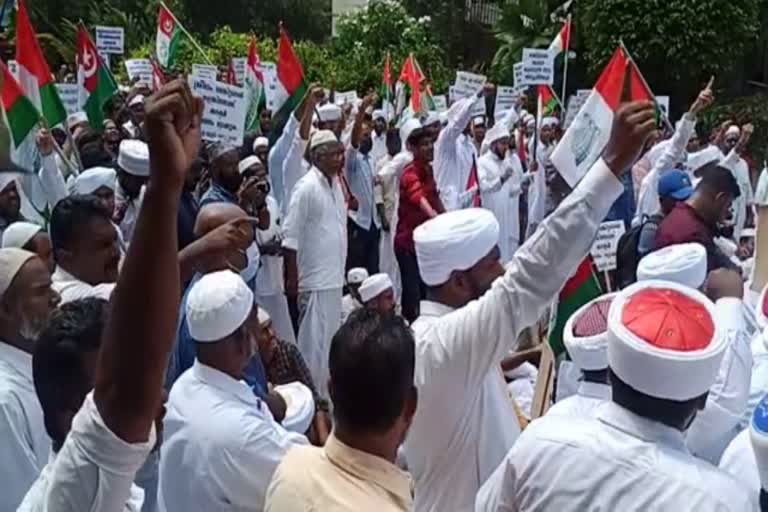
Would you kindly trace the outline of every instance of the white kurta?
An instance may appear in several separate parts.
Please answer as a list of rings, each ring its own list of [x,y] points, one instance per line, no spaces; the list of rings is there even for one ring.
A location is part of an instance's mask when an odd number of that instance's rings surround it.
[[[717,377],[709,392],[705,409],[699,412],[687,433],[687,446],[693,454],[713,464],[717,464],[724,450],[739,431],[739,423],[748,407],[748,402],[753,363],[750,340],[746,333],[741,300],[733,298],[723,298],[716,302],[716,321],[729,340]]]
[[[749,430],[744,430],[737,435],[729,445],[723,454],[719,464],[719,468],[732,476],[747,488],[754,490],[755,494],[759,493],[761,486],[760,478],[755,455],[751,442]]]
[[[388,155],[378,161],[376,173],[378,183],[374,186],[375,201],[377,205],[382,204],[384,209],[384,214],[390,226],[389,231],[381,231],[379,246],[379,265],[380,271],[387,274],[392,282],[397,303],[400,304],[402,289],[401,278],[398,265],[394,251],[394,237],[396,230],[395,221],[397,217],[395,210],[399,196],[399,180],[393,175],[384,176],[382,172],[387,165],[394,159]]]
[[[660,212],[660,204],[658,192],[658,185],[659,179],[663,173],[671,169],[684,158],[686,146],[694,131],[697,117],[687,112],[682,118],[671,140],[662,142],[658,145],[664,149],[654,148],[659,155],[652,163],[651,169],[642,182],[638,198],[636,211],[633,224],[641,222],[643,216],[650,216]]]
[[[502,160],[493,151],[489,151],[478,160],[478,173],[481,195],[482,207],[491,211],[499,223],[500,230],[499,237],[499,246],[502,264],[506,264],[511,258],[519,244],[519,198],[522,188],[522,167],[516,154]]]
[[[124,213],[121,221],[119,227],[122,234],[122,238],[126,244],[130,244],[134,229],[136,224],[146,188],[143,185],[137,199],[129,199],[118,182],[115,193],[116,210],[124,209]]]
[[[477,494],[476,512],[508,512],[547,511],[570,512],[598,511],[660,511],[733,512],[756,511],[757,492],[751,492],[725,473],[689,454],[686,449],[682,432],[662,424],[638,416],[610,401],[597,409],[596,418],[582,418],[547,415],[531,423],[498,468]]]
[[[57,266],[52,276],[52,281],[51,288],[61,296],[61,302],[64,303],[90,297],[94,297],[101,298],[108,301],[117,283],[104,283],[94,286],[81,281],[66,271],[61,266]]]
[[[309,171],[310,166],[304,157],[309,141],[302,139],[299,131],[296,131],[279,166],[281,176],[280,180],[283,188],[283,199],[281,205],[283,216],[287,216],[295,186],[298,182]]]
[[[327,398],[328,356],[331,339],[340,325],[342,292],[347,251],[347,233],[346,206],[338,179],[334,178],[331,183],[317,168],[312,168],[296,185],[293,191],[284,229],[283,247],[297,251],[298,279],[301,319],[297,341],[321,396]]]
[[[287,192],[285,188],[283,172],[283,164],[299,128],[299,122],[296,117],[292,112],[284,127],[283,132],[269,151],[268,159],[269,169],[269,177],[271,185],[271,194],[281,206],[288,203]]]
[[[514,349],[518,334],[538,320],[562,285],[586,255],[598,228],[613,202],[624,191],[621,183],[600,159],[572,193],[544,223],[541,229],[518,250],[504,275],[479,299],[457,310],[429,301],[421,302],[421,316],[412,324],[416,340],[415,382],[419,392],[420,402],[404,445],[409,468],[415,480],[415,509],[422,512],[471,509],[477,490],[501,461],[505,451],[511,447],[519,432],[518,422],[501,376],[500,363],[509,350]]]
[[[754,197],[753,189],[750,178],[750,174],[748,165],[744,159],[739,158],[735,166],[731,169],[740,189],[740,196],[732,202],[735,213],[734,240],[738,241],[745,226],[747,218],[748,210],[752,205]]]
[[[414,160],[411,151],[403,150],[382,166],[376,174],[382,183],[389,183],[392,199],[390,225],[390,231],[387,235],[381,237],[381,243],[388,243],[388,247],[379,250],[386,255],[380,261],[380,270],[389,274],[395,288],[398,304],[402,296],[402,283],[399,266],[396,259],[394,249],[394,240],[399,219],[400,178],[406,166]]]
[[[110,431],[99,413],[93,398],[93,393],[89,393],[72,422],[72,427],[60,451],[51,459],[25,497],[18,512],[82,512],[87,511],[140,512],[144,499],[144,492],[133,483],[135,476],[156,443],[156,433],[153,425],[146,442],[132,444],[126,442]]]
[[[293,343],[296,341],[286,298],[284,294],[283,273],[283,256],[260,255],[260,257],[261,266],[256,276],[255,295],[256,303],[267,311],[271,318],[273,327],[279,339]],[[270,215],[270,226],[265,230],[256,229],[256,240],[258,244],[263,245],[282,240],[280,209],[276,200],[268,195],[266,204]]]
[[[32,355],[0,341],[0,483],[0,511],[15,511],[21,502],[25,494],[47,462],[51,444],[50,440],[45,429],[43,413],[34,388],[32,365]]]
[[[610,385],[585,381],[581,381],[576,394],[567,398],[560,400],[549,408],[546,415],[559,415],[571,417],[593,417],[596,409],[602,404],[611,399],[611,390]]]
[[[475,96],[459,100],[451,106],[448,112],[448,123],[441,131],[435,144],[434,169],[434,175],[440,196],[447,211],[455,210],[461,208],[460,196],[466,189],[474,159],[477,157],[477,150],[471,138],[463,133],[470,120],[473,104],[479,99]]]
[[[161,450],[160,476],[158,506],[160,512],[233,510],[240,511],[263,511],[266,492],[273,472],[290,447],[297,444],[307,444],[306,437],[287,431],[275,421],[265,403],[254,395],[253,391],[243,382],[195,360],[193,366],[183,374],[172,387],[166,407],[167,411],[164,419],[165,437]]]

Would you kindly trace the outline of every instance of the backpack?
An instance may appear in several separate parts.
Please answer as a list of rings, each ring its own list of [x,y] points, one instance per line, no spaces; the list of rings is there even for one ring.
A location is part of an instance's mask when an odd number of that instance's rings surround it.
[[[652,223],[658,226],[664,216],[656,214],[651,216],[643,215],[641,222],[624,233],[619,240],[617,248],[616,259],[617,264],[616,275],[618,288],[622,289],[636,282],[637,278],[636,273],[639,262],[647,253],[640,254],[639,243],[641,233],[648,224]]]

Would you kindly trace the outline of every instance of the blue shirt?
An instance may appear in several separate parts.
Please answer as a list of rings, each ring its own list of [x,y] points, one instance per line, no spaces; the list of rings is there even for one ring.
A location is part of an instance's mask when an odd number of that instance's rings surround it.
[[[629,229],[636,210],[631,172],[627,172],[622,176],[621,180],[625,190],[612,206],[605,221],[621,220],[625,223],[625,228]]]
[[[237,205],[238,201],[236,196],[218,184],[212,181],[210,186],[201,199],[200,204],[201,208],[207,204],[219,202],[224,202]]]
[[[364,154],[350,146],[347,152],[346,159],[346,172],[350,192],[357,199],[358,205],[357,211],[350,211],[350,216],[359,227],[365,230],[371,229],[373,223],[379,229],[380,223],[375,210],[374,190],[373,186],[374,176],[370,154]]]
[[[195,342],[189,332],[185,314],[188,295],[193,286],[203,275],[196,274],[187,287],[181,300],[176,340],[172,351],[166,376],[165,388],[169,392],[175,381],[187,370],[192,367],[196,356]],[[244,373],[244,380],[252,389],[255,395],[263,399],[267,397],[267,386],[266,373],[258,353],[256,353],[251,359]]]

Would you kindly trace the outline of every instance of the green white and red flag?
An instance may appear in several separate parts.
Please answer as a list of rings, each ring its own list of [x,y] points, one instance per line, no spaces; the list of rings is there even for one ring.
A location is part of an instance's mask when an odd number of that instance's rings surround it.
[[[305,79],[302,65],[295,52],[287,32],[281,26],[278,50],[277,77],[277,89],[275,93],[275,113],[273,117],[272,132],[274,140],[282,133],[285,124],[292,113],[299,105],[308,91],[308,85]]]
[[[5,63],[0,62],[2,69],[2,81],[0,86],[2,90],[2,104],[6,127],[11,139],[1,141],[3,155],[10,154],[8,145],[11,141],[14,147],[19,147],[33,132],[36,125],[40,119],[40,113],[24,93]]]
[[[101,129],[105,118],[104,111],[105,105],[118,90],[116,81],[98,53],[94,43],[85,27],[81,24],[78,29],[77,42],[77,55],[76,59],[78,71],[78,79],[80,103],[88,118],[90,125],[96,129]]]
[[[246,62],[244,85],[246,90],[246,96],[248,99],[248,111],[246,115],[246,132],[256,132],[260,131],[259,113],[266,105],[266,100],[264,84],[264,78],[260,68],[261,64],[255,37],[252,37],[249,46],[248,56]]]
[[[156,38],[156,57],[158,62],[163,69],[169,69],[175,64],[178,54],[178,49],[183,31],[181,25],[171,11],[161,2],[159,10],[157,31]]]

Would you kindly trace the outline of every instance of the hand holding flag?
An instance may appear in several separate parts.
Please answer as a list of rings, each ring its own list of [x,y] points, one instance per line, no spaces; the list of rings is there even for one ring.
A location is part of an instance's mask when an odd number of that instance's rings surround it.
[[[648,139],[656,130],[656,115],[654,102],[648,101],[636,101],[629,103],[623,103],[619,108],[614,118],[609,140],[603,152],[603,159],[611,170],[617,177],[621,177],[624,173],[639,157]]]

